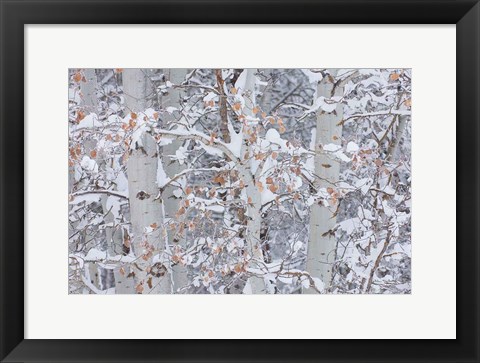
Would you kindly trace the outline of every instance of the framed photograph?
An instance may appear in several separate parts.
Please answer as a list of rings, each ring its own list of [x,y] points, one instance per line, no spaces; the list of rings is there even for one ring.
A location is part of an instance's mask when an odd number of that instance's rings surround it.
[[[479,362],[478,277],[478,185],[480,4],[476,1],[345,1],[268,1],[264,2],[160,1],[2,1],[1,82],[1,275],[0,358],[2,362],[81,361],[199,361],[468,362]]]

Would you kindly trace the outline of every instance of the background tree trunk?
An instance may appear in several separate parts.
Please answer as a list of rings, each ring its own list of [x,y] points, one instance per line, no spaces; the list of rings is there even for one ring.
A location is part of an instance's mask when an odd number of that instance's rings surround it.
[[[334,214],[337,204],[326,207],[318,203],[314,203],[311,208],[309,241],[308,243],[306,269],[312,277],[319,278],[324,284],[326,289],[330,287],[332,276],[332,267],[335,259],[336,241],[334,234],[327,232],[335,228],[336,220]],[[329,144],[341,144],[342,126],[337,124],[343,119],[343,105],[339,102],[335,111],[331,113],[326,113],[320,108],[317,112],[314,166],[316,177],[314,184],[316,190],[330,187],[335,189],[335,183],[339,182],[340,164],[331,154],[324,151],[323,146]],[[335,84],[336,70],[329,70],[330,75],[325,76],[319,83],[317,89],[317,97],[330,98],[334,96],[343,96],[344,88],[342,83]],[[317,293],[313,288],[306,288],[303,293]]]

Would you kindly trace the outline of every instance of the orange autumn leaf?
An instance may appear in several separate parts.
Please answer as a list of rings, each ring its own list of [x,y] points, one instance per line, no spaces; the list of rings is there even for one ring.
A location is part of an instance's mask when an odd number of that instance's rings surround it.
[[[278,186],[274,185],[276,184],[271,184],[269,188],[270,191],[274,193],[278,190]]]
[[[185,194],[188,195],[192,193],[193,192],[193,188],[189,186],[188,186],[185,191]]]
[[[241,104],[237,102],[238,103],[234,103],[233,108],[235,111],[239,111],[241,108]]]
[[[78,123],[84,119],[85,118],[85,114],[84,112],[80,110],[80,111],[77,112],[77,116],[76,119],[77,123]]]
[[[409,99],[405,100],[405,104],[407,107],[411,107],[412,103],[412,101],[410,97]]]
[[[225,183],[225,178],[221,175],[220,174],[216,176],[213,180],[215,183],[220,183],[218,184],[224,185]]]
[[[263,160],[264,158],[264,154],[262,153],[257,153],[259,154],[255,154],[255,160]]]
[[[97,155],[97,151],[96,150],[92,150],[90,153],[90,157],[92,158],[96,158]]]
[[[123,72],[123,68],[115,68],[114,71],[116,73],[122,73]]]
[[[130,119],[129,122],[129,126],[130,128],[134,128],[136,126],[136,122],[132,119]]]
[[[236,95],[238,92],[236,88],[234,87],[233,86],[230,90],[230,93],[234,95]]]
[[[259,108],[256,106],[252,108],[254,109],[252,110],[253,114],[257,114],[259,112]]]
[[[399,79],[400,75],[399,74],[394,72],[395,73],[391,73],[389,78],[390,78],[391,81],[395,81],[395,80]]]
[[[330,195],[334,193],[334,189],[330,187],[327,187],[327,191]]]
[[[73,80],[78,83],[82,80],[82,74],[80,72],[76,72],[73,77]]]
[[[256,181],[256,185],[260,192],[263,192],[264,188],[262,182],[258,181],[257,183]]]
[[[272,159],[276,159],[278,157],[278,153],[276,152],[272,152],[271,157]]]
[[[134,120],[137,119],[137,117],[138,117],[136,113],[132,112],[130,116],[132,117],[130,118]]]
[[[144,288],[142,284],[143,283],[139,283],[136,287],[135,290],[137,294],[141,294],[144,290]]]
[[[153,223],[149,226],[153,229],[156,229],[157,227],[157,223]]]
[[[280,124],[279,131],[280,133],[284,133],[286,130],[285,126],[282,124],[281,126]]]
[[[125,270],[122,266],[119,271],[122,276],[126,275],[125,274]]]
[[[271,177],[267,177],[266,179],[266,183],[269,184],[273,184],[273,178]]]

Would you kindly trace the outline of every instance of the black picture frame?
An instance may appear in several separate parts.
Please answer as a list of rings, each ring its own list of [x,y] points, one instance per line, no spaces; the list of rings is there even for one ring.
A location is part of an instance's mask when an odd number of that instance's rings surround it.
[[[1,30],[1,87],[0,224],[1,291],[0,298],[0,359],[5,362],[140,362],[210,362],[453,362],[479,362],[479,186],[479,169],[480,5],[478,0],[393,0],[275,0],[238,0],[226,1],[206,0],[124,1],[118,0],[78,1],[58,0],[0,0]],[[213,24],[217,23],[264,24],[456,24],[457,58],[457,117],[456,121],[457,159],[457,218],[456,222],[457,250],[456,276],[457,280],[457,340],[171,340],[24,340],[24,177],[35,178],[24,173],[24,86],[24,25],[29,24],[86,24]]]

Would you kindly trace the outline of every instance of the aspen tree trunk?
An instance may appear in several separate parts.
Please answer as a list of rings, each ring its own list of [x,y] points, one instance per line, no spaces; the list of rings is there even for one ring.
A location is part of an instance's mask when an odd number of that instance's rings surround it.
[[[82,104],[85,109],[90,113],[97,113],[98,99],[96,95],[97,85],[97,78],[95,70],[96,69],[90,68],[84,69],[83,73],[85,77],[86,82],[80,81],[80,87],[82,95],[82,100],[83,100]]]
[[[160,262],[154,262],[153,257],[163,252],[164,244],[161,232],[163,228],[163,214],[161,200],[153,201],[158,192],[157,179],[158,155],[156,142],[150,134],[144,132],[136,146],[132,144],[132,150],[127,162],[127,166],[131,223],[133,235],[131,246],[137,259],[132,265],[132,271],[135,275],[133,278],[136,292],[145,294],[152,293],[171,293],[170,277],[165,266]],[[147,108],[150,85],[149,80],[142,69],[126,69],[123,73],[123,87],[126,107],[129,112],[140,113]],[[146,231],[152,226],[157,227],[151,232]],[[130,286],[125,287],[130,291]],[[139,118],[144,116],[138,114]]]
[[[319,278],[324,284],[326,289],[330,288],[332,276],[332,269],[335,258],[336,242],[335,236],[327,232],[335,228],[336,220],[334,215],[337,205],[324,206],[318,203],[314,203],[311,208],[309,241],[308,243],[306,269],[312,277]],[[326,113],[320,109],[317,111],[316,132],[314,165],[316,177],[314,184],[316,189],[331,187],[335,189],[335,183],[339,181],[340,162],[324,151],[323,146],[329,144],[341,144],[342,126],[337,124],[343,119],[343,106],[339,103],[333,113]],[[328,70],[332,77],[326,76],[320,81],[317,87],[317,97],[331,98],[333,96],[343,96],[344,88],[342,82],[335,85],[337,70]],[[317,293],[313,288],[306,288],[303,293]]]
[[[270,114],[272,110],[272,99],[273,79],[268,82],[268,84],[265,88],[263,92],[264,92],[260,104],[262,111],[267,112],[265,113]],[[263,71],[264,75],[270,78],[271,77],[273,78],[273,75],[274,69],[264,69]]]
[[[178,148],[182,146],[182,141],[174,139],[171,144],[163,146],[161,161],[167,177],[171,178],[185,169],[186,165],[182,165],[177,161],[171,159],[168,155],[175,155]],[[162,193],[165,213],[165,218],[175,220],[175,216],[180,208],[179,199],[175,198],[173,191],[178,187],[170,183]],[[176,220],[176,230],[168,229],[168,242],[170,246],[176,246],[185,247],[186,242],[184,228],[178,228],[178,224],[185,223],[185,213]],[[173,292],[175,293],[180,289],[188,284],[187,268],[179,263],[172,267]],[[180,89],[172,88],[167,95],[162,96],[162,108],[173,107],[181,109],[184,92]],[[174,85],[179,85],[184,81],[187,74],[187,69],[169,69],[165,71],[166,78]],[[167,129],[178,121],[175,117],[179,118],[179,112],[172,115],[166,113],[163,122],[163,128]]]
[[[264,259],[262,249],[260,244],[261,240],[260,236],[261,226],[261,194],[258,188],[255,184],[255,180],[251,168],[250,159],[242,161],[242,165],[239,169],[241,180],[246,180],[246,193],[251,202],[247,204],[247,213],[246,240],[249,253],[252,257],[249,266],[253,268],[259,268],[263,265]],[[245,108],[244,112],[248,121],[254,117],[253,110],[255,106],[255,82],[254,69],[246,69],[247,77],[245,85]],[[266,293],[265,283],[262,277],[252,276],[247,280],[250,284],[252,293],[257,294]],[[243,139],[240,157],[243,158],[247,151],[251,157],[253,153],[252,147],[247,146],[248,135],[244,130],[243,135]]]
[[[90,68],[84,69],[83,73],[85,78],[85,82],[81,80],[80,84],[81,96],[82,100],[81,104],[86,113],[97,113],[98,100],[96,95],[97,83],[97,78],[95,69]],[[101,283],[101,271],[95,263],[91,262],[86,265],[86,269],[88,269],[88,279],[96,288],[100,289]],[[84,144],[86,155],[90,155],[91,151],[96,150],[97,140],[88,140]],[[93,240],[92,243],[86,245],[87,250],[96,246]],[[93,159],[97,162],[100,172],[100,161],[98,156]],[[102,204],[107,196],[101,196]]]

